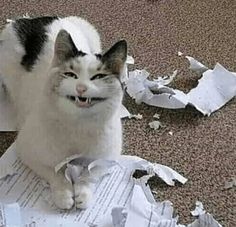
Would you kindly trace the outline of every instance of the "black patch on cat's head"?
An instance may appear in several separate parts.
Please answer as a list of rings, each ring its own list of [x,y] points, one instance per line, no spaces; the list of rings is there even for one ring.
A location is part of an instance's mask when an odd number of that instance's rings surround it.
[[[53,22],[53,21],[58,19],[58,17],[52,17],[44,16],[46,17],[28,18],[24,18],[18,19],[13,23],[13,27],[16,32],[16,33],[21,44],[24,47],[25,51],[25,55],[22,57],[21,64],[27,71],[31,71],[37,59],[43,48],[45,41],[47,40],[46,27],[47,26]]]
[[[125,40],[121,40],[112,46],[101,58],[102,61],[105,65],[107,70],[111,71],[114,74],[119,75],[125,63],[127,56],[127,43]]]
[[[77,57],[82,57],[86,55],[87,54],[83,52],[79,50],[78,50],[73,41],[70,34],[65,30],[61,29],[63,30],[60,30],[57,36],[55,43],[55,47],[54,54],[56,59],[60,62],[68,61],[69,59]]]

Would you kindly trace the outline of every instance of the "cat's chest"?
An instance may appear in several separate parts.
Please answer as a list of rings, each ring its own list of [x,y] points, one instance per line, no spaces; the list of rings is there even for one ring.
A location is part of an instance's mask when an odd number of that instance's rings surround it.
[[[82,154],[87,157],[95,157],[93,156],[99,157],[106,153],[110,149],[116,144],[116,137],[119,136],[118,130],[116,133],[115,124],[111,125],[107,125],[102,127],[98,124],[90,125],[85,126],[80,126],[72,128],[67,131],[65,136],[65,131],[62,133],[58,133],[57,138],[58,146],[63,147],[65,152],[69,155],[78,154]]]

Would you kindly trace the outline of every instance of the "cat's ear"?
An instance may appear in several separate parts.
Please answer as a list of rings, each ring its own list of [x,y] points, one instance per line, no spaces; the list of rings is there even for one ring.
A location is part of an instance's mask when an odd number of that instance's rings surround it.
[[[54,61],[55,59],[56,63],[60,63],[68,60],[71,58],[72,58],[86,55],[83,52],[78,50],[73,41],[70,34],[65,30],[60,30],[58,34],[55,42],[54,51]]]
[[[103,55],[102,55],[101,59],[106,68],[113,73],[119,75],[123,68],[126,61],[127,55],[127,43],[125,40],[121,40],[115,44]]]

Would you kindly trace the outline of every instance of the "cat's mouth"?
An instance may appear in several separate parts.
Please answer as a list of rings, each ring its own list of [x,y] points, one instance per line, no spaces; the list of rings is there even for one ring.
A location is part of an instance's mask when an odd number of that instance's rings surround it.
[[[95,97],[91,98],[86,97],[74,96],[66,96],[70,101],[74,103],[79,107],[86,108],[87,106],[87,108],[92,106],[98,103],[106,100],[106,98]]]

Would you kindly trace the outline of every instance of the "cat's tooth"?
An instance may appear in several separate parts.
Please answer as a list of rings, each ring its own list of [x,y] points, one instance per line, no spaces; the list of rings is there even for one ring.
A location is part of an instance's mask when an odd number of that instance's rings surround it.
[[[77,96],[75,99],[75,102],[79,102],[79,98]]]
[[[88,103],[91,104],[91,98],[88,98]]]

